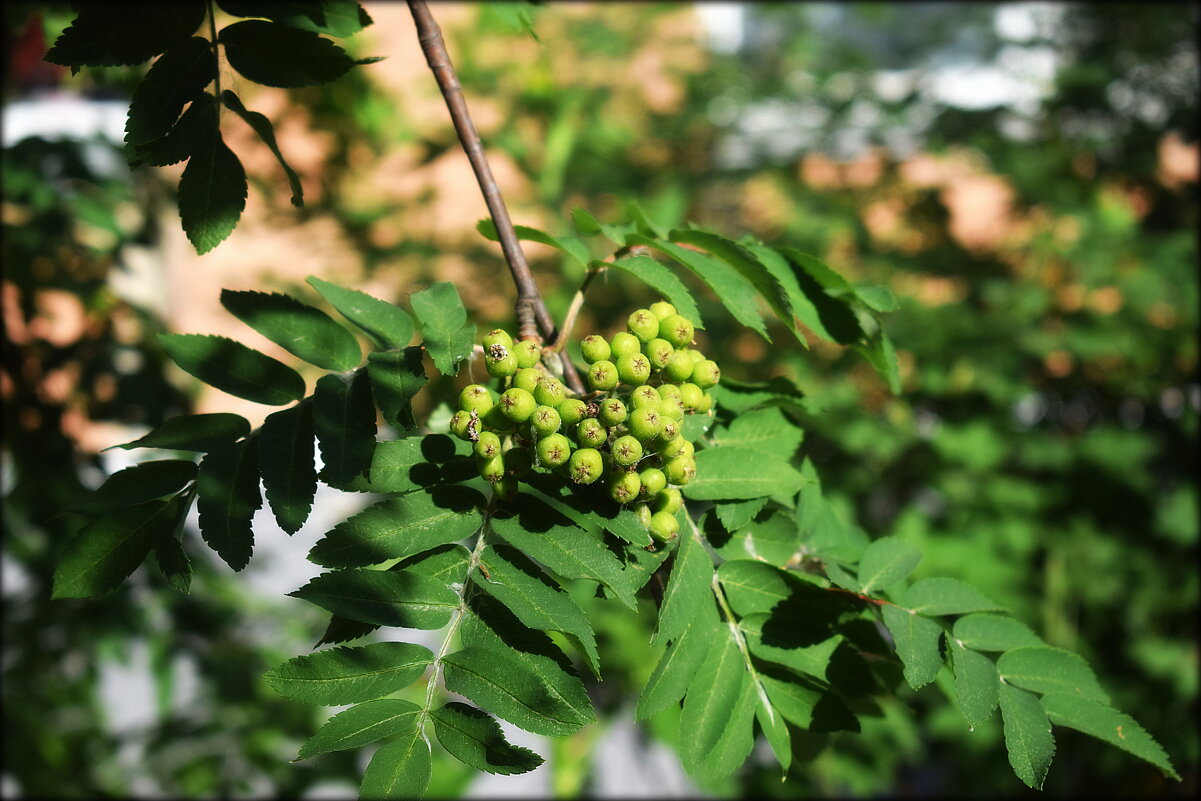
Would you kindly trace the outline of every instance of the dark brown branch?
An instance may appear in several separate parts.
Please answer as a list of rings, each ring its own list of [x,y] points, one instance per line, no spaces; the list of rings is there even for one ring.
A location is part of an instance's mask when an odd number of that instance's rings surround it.
[[[504,202],[485,155],[482,143],[468,110],[457,75],[450,60],[440,29],[425,0],[409,0],[409,6],[418,31],[420,44],[444,98],[461,144],[471,164],[497,232],[504,255],[517,290],[515,309],[521,339],[540,336],[551,343],[556,339],[556,326],[539,291],[520,245]],[[583,387],[577,372],[565,354],[560,354],[564,369],[564,378],[574,391],[582,393]]]

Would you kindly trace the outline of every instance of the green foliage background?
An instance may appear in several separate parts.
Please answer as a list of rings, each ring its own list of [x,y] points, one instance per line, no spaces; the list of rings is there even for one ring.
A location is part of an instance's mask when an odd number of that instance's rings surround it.
[[[1197,364],[1196,5],[1065,4],[1045,40],[1003,41],[992,4],[750,5],[742,53],[705,52],[691,7],[672,4],[568,4],[533,11],[538,41],[493,6],[472,7],[443,24],[467,94],[497,115],[484,137],[510,160],[526,189],[509,198],[516,220],[559,231],[577,204],[609,220],[633,197],[660,223],[695,222],[816,252],[854,280],[889,285],[902,304],[888,325],[901,357],[903,394],[890,397],[871,368],[843,349],[764,347],[749,332],[709,328],[709,349],[732,378],[792,377],[824,411],[811,418],[805,447],[846,523],[906,540],[926,554],[915,576],[956,575],[1004,603],[1053,644],[1081,652],[1116,700],[1164,744],[1186,781],[1171,786],[1151,767],[1062,729],[1045,792],[1056,797],[1190,795],[1197,790]],[[314,640],[320,617],[257,599],[225,571],[200,560],[192,595],[181,598],[150,574],[98,602],[49,602],[49,575],[73,518],[55,516],[98,480],[101,461],[73,438],[79,419],[155,424],[191,406],[153,342],[171,323],[118,297],[109,281],[128,248],[161,242],[157,212],[170,202],[174,183],[146,170],[113,179],[88,164],[82,142],[27,140],[5,148],[4,621],[4,780],[27,794],[299,795],[321,781],[358,779],[353,751],[323,757],[321,774],[286,764],[319,715],[274,695],[261,675]],[[458,148],[449,121],[394,101],[366,66],[327,86],[288,91],[289,99],[332,144],[320,188],[302,215],[336,222],[366,275],[407,288],[445,275],[441,253],[454,248],[471,267],[455,279],[482,327],[508,323],[508,282],[494,245],[428,228],[429,198],[400,201],[363,190],[372,168],[392,152],[415,153],[418,167]],[[998,719],[972,733],[935,686],[890,706],[817,756],[804,781],[781,783],[769,760],[757,760],[713,791],[725,795],[1007,795],[1020,789],[1005,761]],[[1049,98],[1028,110],[955,108],[912,92],[886,93],[864,77],[876,70],[927,70],[946,58],[1003,59],[1046,46],[1062,59]],[[644,629],[630,616],[580,597],[595,622],[607,676],[594,698],[603,714],[626,717],[654,662]],[[114,736],[99,701],[101,666],[148,657],[158,684],[160,718],[146,730]],[[1009,193],[994,235],[967,238],[950,187],[970,180]],[[613,317],[652,299],[643,288],[613,280],[593,288],[578,333],[610,332]],[[54,290],[77,297],[89,324],[72,339],[41,334],[39,298]],[[554,790],[565,795],[587,787],[592,732],[555,747]],[[580,277],[578,267],[530,250],[552,312],[561,316]],[[70,10],[6,4],[6,36],[43,23],[50,42],[70,18]],[[116,69],[47,78],[68,90],[128,97],[131,81]],[[250,202],[277,207],[280,226],[297,219],[280,174],[253,176]],[[1164,178],[1161,156],[1169,132],[1193,145],[1191,181]],[[185,709],[170,702],[182,657],[195,662],[200,699]],[[458,793],[471,776],[450,760],[436,763],[431,795]],[[940,184],[912,166],[919,156],[954,175]],[[45,376],[66,370],[71,390],[51,393]],[[854,148],[902,144],[908,135],[912,153]],[[800,118],[811,141],[788,140]],[[365,35],[354,56],[379,55]],[[148,749],[137,765],[128,764],[131,745]],[[6,103],[21,92],[10,69]]]

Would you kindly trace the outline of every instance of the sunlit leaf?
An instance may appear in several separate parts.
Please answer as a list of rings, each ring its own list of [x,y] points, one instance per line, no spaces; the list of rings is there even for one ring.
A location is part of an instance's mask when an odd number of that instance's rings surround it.
[[[392,349],[403,348],[409,344],[416,329],[412,318],[404,309],[355,289],[349,289],[310,275],[306,280],[341,314],[365,332],[381,349]]]
[[[381,697],[407,686],[420,677],[433,659],[433,654],[425,646],[402,642],[381,642],[358,647],[338,647],[291,659],[265,674],[265,679],[276,692],[294,700],[312,704],[329,706],[356,703]]]
[[[436,734],[443,747],[456,758],[475,769],[495,774],[509,775],[530,772],[543,763],[542,757],[531,751],[508,743],[498,723],[486,713],[468,705],[456,702],[450,702],[440,708],[432,711],[431,716]]]

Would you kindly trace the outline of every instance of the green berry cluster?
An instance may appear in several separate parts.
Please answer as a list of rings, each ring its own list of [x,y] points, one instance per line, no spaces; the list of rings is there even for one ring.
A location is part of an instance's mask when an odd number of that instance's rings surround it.
[[[665,301],[630,313],[625,330],[607,339],[599,335],[586,336],[579,345],[589,366],[584,377],[590,393],[577,398],[541,364],[541,349],[532,339],[516,342],[502,329],[491,330],[483,339],[485,367],[490,375],[501,380],[504,388],[499,394],[478,383],[462,389],[458,409],[450,423],[452,434],[472,443],[481,475],[492,483],[497,496],[507,499],[516,495],[518,482],[532,470],[553,472],[583,492],[595,492],[598,487],[615,503],[631,506],[652,535],[663,542],[677,536],[676,512],[683,503],[679,488],[695,476],[694,446],[681,435],[685,415],[709,413],[714,402],[708,390],[721,380],[718,365],[692,346],[695,325]]]

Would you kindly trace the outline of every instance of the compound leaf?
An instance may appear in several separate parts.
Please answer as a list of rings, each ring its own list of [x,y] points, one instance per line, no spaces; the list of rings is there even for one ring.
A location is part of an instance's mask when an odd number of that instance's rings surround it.
[[[884,537],[871,543],[861,556],[858,568],[858,580],[861,586],[860,593],[869,594],[875,590],[890,586],[906,578],[922,558],[921,552],[904,541],[891,537]]]
[[[167,419],[159,426],[139,439],[124,444],[111,446],[128,450],[136,448],[155,448],[186,451],[205,452],[228,445],[250,433],[250,423],[239,415],[228,413],[207,413],[203,414],[183,415]]]
[[[415,725],[416,716],[421,713],[421,708],[410,702],[397,699],[377,699],[356,705],[330,718],[300,749],[297,759],[304,759],[333,751],[353,749],[408,730]]]
[[[208,453],[200,463],[197,479],[199,525],[204,540],[233,570],[241,570],[248,563],[253,547],[253,534],[251,523],[254,514],[262,505],[259,483],[256,442],[249,439],[226,448]]]
[[[1055,745],[1050,723],[1036,695],[1001,682],[998,699],[1003,719],[1004,737],[1010,763],[1018,777],[1028,786],[1035,789],[1041,789],[1055,751]]]
[[[510,775],[529,772],[540,766],[544,761],[541,756],[527,749],[509,744],[497,721],[482,710],[457,702],[450,702],[431,713],[435,731],[440,743],[451,755],[475,769],[495,774]]]
[[[265,674],[266,681],[277,693],[297,701],[328,706],[357,703],[381,697],[407,686],[420,677],[433,660],[433,655],[425,646],[403,642],[381,642],[358,647],[338,647],[291,659]]]
[[[424,345],[439,372],[445,375],[456,374],[458,362],[470,356],[475,340],[475,325],[467,320],[467,314],[454,283],[438,282],[425,289],[412,294],[409,300],[414,313],[421,324]]]
[[[447,624],[459,603],[457,594],[443,583],[420,573],[409,571],[356,570],[335,571],[318,576],[303,587],[289,595],[309,601],[337,615],[372,624],[424,629],[437,629]]]
[[[1038,693],[1060,693],[1089,699],[1104,704],[1110,704],[1110,699],[1098,683],[1095,675],[1083,657],[1072,652],[1047,646],[1019,648],[1005,652],[997,661],[997,670],[1004,681],[1015,686]]]
[[[782,456],[772,458],[755,449],[743,447],[716,447],[696,451],[696,477],[682,488],[683,495],[694,500],[740,500],[772,495],[788,496],[795,494],[804,483],[803,476]]]
[[[1078,695],[1059,692],[1049,692],[1041,698],[1041,705],[1052,723],[1072,728],[1107,742],[1153,764],[1171,778],[1180,781],[1180,777],[1173,767],[1165,751],[1133,718],[1103,703]]]
[[[51,598],[81,598],[98,596],[115,588],[143,562],[157,538],[164,533],[170,535],[175,521],[170,503],[157,501],[111,512],[89,522],[66,545],[55,569]]]
[[[881,607],[884,622],[894,640],[896,652],[904,664],[904,678],[916,690],[934,680],[942,664],[939,649],[939,641],[943,630],[933,620],[900,607],[889,604]]]
[[[250,80],[268,86],[284,88],[318,85],[335,80],[354,66],[354,61],[337,45],[313,32],[298,29],[278,23],[258,20],[249,20],[229,25],[219,32],[218,41],[224,46],[226,57],[231,67]]]
[[[319,476],[330,486],[343,488],[366,470],[371,463],[376,433],[376,413],[371,391],[370,376],[362,370],[348,375],[327,374],[317,381],[313,396],[312,407],[313,425],[323,465]]]
[[[196,99],[217,75],[216,57],[208,40],[200,37],[193,37],[169,50],[154,63],[133,94],[125,127],[127,143],[144,144],[167,135],[180,116],[186,104]]]
[[[143,2],[97,2],[81,4],[78,15],[55,42],[44,58],[51,63],[72,67],[74,72],[83,66],[119,66],[139,64],[188,40],[205,19],[206,5],[198,0],[185,0],[180,2],[147,4]]]
[[[362,330],[382,349],[400,349],[408,345],[416,329],[412,318],[404,309],[360,291],[343,287],[323,280],[311,275],[306,280],[315,289],[342,315]]]
[[[379,748],[373,756],[364,773],[360,788],[360,799],[401,799],[422,797],[428,787],[432,773],[432,761],[430,747],[418,722],[418,716],[407,718],[412,721],[411,728],[406,728],[396,740]]]

